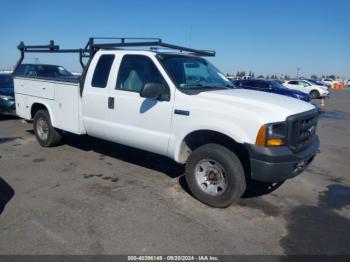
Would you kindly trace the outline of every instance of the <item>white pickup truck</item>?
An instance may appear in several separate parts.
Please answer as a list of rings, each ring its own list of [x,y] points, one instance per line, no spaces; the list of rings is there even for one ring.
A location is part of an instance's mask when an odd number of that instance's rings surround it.
[[[198,50],[167,44],[159,40],[140,42],[121,39],[121,43],[95,44],[92,39],[84,50],[62,50],[52,42],[47,46],[27,46],[21,43],[19,47],[22,54],[17,67],[21,64],[25,52],[79,52],[82,58],[84,51],[88,52],[90,57],[79,82],[66,81],[53,78],[27,77],[15,72],[14,77],[16,106],[17,114],[24,119],[33,120],[34,130],[38,142],[44,147],[59,145],[63,131],[69,132],[79,135],[88,135],[167,156],[179,163],[186,164],[186,180],[191,191],[197,199],[213,207],[226,207],[239,199],[245,191],[248,181],[256,180],[271,183],[279,182],[300,174],[313,159],[318,152],[319,140],[316,134],[318,111],[312,104],[280,95],[236,88],[210,63],[201,56],[215,56],[215,52]],[[179,50],[181,52],[168,52],[155,48],[154,46]],[[137,50],[141,46],[152,46],[152,49]]]

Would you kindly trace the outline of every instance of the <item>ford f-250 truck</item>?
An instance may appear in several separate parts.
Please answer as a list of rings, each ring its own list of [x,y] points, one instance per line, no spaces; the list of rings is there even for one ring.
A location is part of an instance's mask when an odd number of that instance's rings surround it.
[[[216,52],[199,50],[168,44],[159,39],[120,39],[115,43],[98,43],[97,38],[91,38],[85,48],[77,49],[62,49],[51,40],[50,45],[38,46],[27,46],[22,42],[18,47],[22,54],[17,67],[22,63],[25,52],[79,53],[81,63],[84,69],[79,82],[36,77],[25,77],[14,74],[16,107],[17,113],[22,118],[33,121],[35,136],[42,147],[55,146],[61,141],[62,131],[70,132],[78,135],[88,135],[167,156],[179,163],[186,164],[186,180],[191,191],[197,199],[213,207],[226,207],[240,198],[246,189],[247,181],[255,180],[272,183],[283,181],[301,173],[313,159],[318,152],[319,140],[316,134],[318,110],[311,104],[281,95],[234,88],[230,81],[226,79],[222,73],[206,60],[202,56],[214,56]],[[164,48],[175,50],[178,52],[165,51]],[[89,57],[88,61],[84,65],[84,57]]]

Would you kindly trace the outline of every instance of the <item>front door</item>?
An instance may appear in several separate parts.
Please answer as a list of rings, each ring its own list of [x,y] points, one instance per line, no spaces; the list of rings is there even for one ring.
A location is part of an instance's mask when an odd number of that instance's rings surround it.
[[[173,105],[169,87],[156,64],[151,57],[140,55],[124,55],[120,63],[117,77],[114,88],[110,90],[110,96],[114,97],[115,101],[115,105],[114,110],[110,110],[111,131],[117,140],[120,143],[153,152],[165,155],[167,154],[168,144],[169,140]],[[164,93],[167,98],[162,101],[142,98],[140,94],[141,89],[148,83],[157,83],[162,84],[166,87]]]

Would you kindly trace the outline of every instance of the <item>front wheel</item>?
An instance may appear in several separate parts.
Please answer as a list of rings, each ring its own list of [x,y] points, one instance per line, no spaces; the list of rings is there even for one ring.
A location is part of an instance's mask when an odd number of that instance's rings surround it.
[[[46,147],[51,147],[55,146],[59,144],[61,140],[61,134],[52,126],[49,114],[47,110],[40,110],[35,114],[33,122],[34,132],[37,140],[41,146]]]
[[[186,168],[186,180],[190,190],[194,196],[200,201],[210,206],[222,208],[227,207],[238,200],[243,194],[246,188],[246,182],[243,168],[241,163],[237,156],[231,151],[225,147],[217,144],[208,144],[197,148],[190,156]]]

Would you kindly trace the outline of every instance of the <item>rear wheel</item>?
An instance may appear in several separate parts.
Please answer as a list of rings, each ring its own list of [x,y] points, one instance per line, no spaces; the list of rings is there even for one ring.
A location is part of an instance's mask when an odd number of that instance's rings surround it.
[[[312,90],[310,93],[310,97],[313,99],[316,99],[320,97],[320,93],[316,90]]]
[[[34,131],[37,140],[41,146],[46,147],[51,147],[55,146],[59,144],[61,140],[61,134],[52,126],[49,114],[47,110],[40,110],[35,114],[33,123]]]
[[[186,168],[186,181],[193,195],[200,201],[210,206],[223,208],[229,206],[240,198],[243,194],[246,188],[246,182],[242,164],[236,155],[227,148],[217,144],[208,144],[197,148],[190,156]]]

